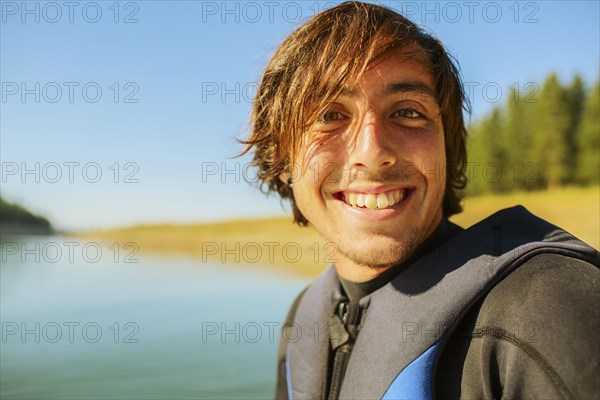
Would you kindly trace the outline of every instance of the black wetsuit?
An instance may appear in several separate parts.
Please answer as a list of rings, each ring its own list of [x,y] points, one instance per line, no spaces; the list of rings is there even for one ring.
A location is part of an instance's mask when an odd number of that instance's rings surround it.
[[[442,349],[434,378],[435,396],[442,399],[545,398],[553,399],[596,398],[600,397],[599,342],[600,322],[599,303],[600,272],[597,267],[585,261],[558,254],[540,254],[531,258],[493,287],[491,291],[471,308]],[[326,375],[323,380],[322,398],[336,399],[345,374],[345,368],[352,353],[352,344],[360,332],[361,320],[359,300],[385,286],[421,256],[430,252],[463,229],[444,220],[409,260],[384,272],[368,282],[356,283],[337,277],[347,301],[335,311],[328,328],[331,338]],[[276,398],[288,398],[286,381],[285,344],[280,346]],[[288,317],[290,322],[304,291],[296,301]]]

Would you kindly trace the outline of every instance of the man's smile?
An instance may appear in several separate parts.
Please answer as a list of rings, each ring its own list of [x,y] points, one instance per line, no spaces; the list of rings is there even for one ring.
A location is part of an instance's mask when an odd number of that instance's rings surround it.
[[[334,193],[335,198],[354,208],[359,208],[373,210],[379,210],[392,208],[402,202],[412,192],[413,188],[398,188],[390,190],[372,190],[350,191],[347,190]]]

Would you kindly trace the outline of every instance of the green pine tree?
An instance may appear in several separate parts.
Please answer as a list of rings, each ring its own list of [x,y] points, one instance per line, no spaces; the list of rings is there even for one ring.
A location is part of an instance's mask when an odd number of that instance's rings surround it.
[[[504,192],[508,190],[507,179],[509,175],[509,169],[506,154],[504,123],[502,111],[500,108],[494,108],[490,119],[484,129],[485,142],[490,156],[487,163],[484,168],[484,178],[489,181],[492,192]]]
[[[578,149],[579,149],[577,136],[580,131],[581,122],[586,96],[585,85],[580,75],[576,75],[573,80],[571,85],[566,89],[567,113],[567,117],[568,121],[566,133],[566,137],[567,153],[565,162],[566,174],[566,183],[574,183],[577,171]]]
[[[541,91],[539,104],[536,108],[533,122],[532,153],[532,161],[536,163],[539,176],[539,187],[557,187],[566,182],[567,176],[566,160],[568,155],[567,139],[566,134],[569,121],[568,116],[569,109],[566,99],[566,93],[555,74],[551,74],[546,80]]]
[[[505,140],[506,160],[508,170],[505,176],[506,185],[510,188],[515,189],[529,189],[536,181],[537,172],[535,163],[531,162],[530,149],[532,141],[532,132],[531,115],[535,106],[539,99],[534,96],[536,88],[532,86],[529,90],[524,93],[519,93],[519,89],[512,87],[507,105],[507,110],[505,134],[506,142]]]
[[[469,161],[467,174],[472,175],[471,189],[469,193],[502,192],[507,191],[507,186],[503,177],[508,172],[504,142],[503,117],[500,108],[495,107],[490,116],[484,118],[477,124],[471,128],[472,133],[470,142],[468,147]]]
[[[592,91],[585,101],[584,109],[580,126],[577,135],[577,148],[578,154],[577,171],[576,175],[577,181],[583,184],[600,184],[600,80],[596,82]]]
[[[468,159],[466,171],[468,180],[467,187],[467,193],[470,195],[478,195],[489,191],[489,183],[484,180],[482,174],[482,168],[489,156],[482,133],[482,127],[485,123],[486,117],[484,119],[470,124],[468,128],[469,136],[467,142],[467,149]]]

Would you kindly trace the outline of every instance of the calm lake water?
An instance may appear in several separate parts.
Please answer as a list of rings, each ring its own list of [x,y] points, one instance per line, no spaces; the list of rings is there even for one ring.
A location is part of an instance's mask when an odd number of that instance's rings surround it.
[[[135,254],[133,248],[105,247],[64,237],[3,236],[0,273],[0,319],[3,327],[0,348],[0,398],[5,399],[215,399],[272,398],[275,384],[275,357],[281,324],[294,297],[309,281],[251,265],[207,264],[192,258]]]

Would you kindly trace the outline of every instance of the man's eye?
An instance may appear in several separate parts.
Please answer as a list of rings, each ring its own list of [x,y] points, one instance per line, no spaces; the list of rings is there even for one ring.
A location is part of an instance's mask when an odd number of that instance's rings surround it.
[[[339,112],[335,111],[328,111],[323,114],[321,118],[321,122],[325,122],[336,121],[340,120],[344,118],[344,115]]]
[[[423,115],[414,109],[410,108],[406,108],[408,109],[402,109],[395,112],[394,112],[393,116],[396,117],[406,118],[411,119],[418,119],[423,117]]]

